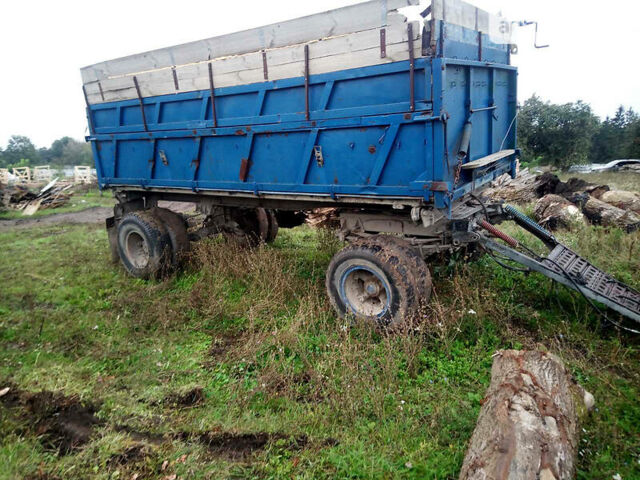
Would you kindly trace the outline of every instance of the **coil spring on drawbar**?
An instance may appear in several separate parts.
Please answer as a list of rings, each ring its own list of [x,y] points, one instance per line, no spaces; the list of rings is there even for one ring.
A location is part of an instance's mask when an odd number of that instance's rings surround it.
[[[504,205],[503,210],[514,217],[514,221],[522,226],[538,237],[547,242],[553,243],[557,243],[557,241],[551,232],[550,232],[528,217],[511,205]]]

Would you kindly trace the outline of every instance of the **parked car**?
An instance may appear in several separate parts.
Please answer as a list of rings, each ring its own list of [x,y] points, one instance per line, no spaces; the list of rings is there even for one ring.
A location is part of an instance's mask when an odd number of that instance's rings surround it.
[[[640,165],[640,159],[618,159],[620,160],[615,160],[603,165],[594,165],[593,171],[601,172],[610,171],[618,171],[621,167],[631,165]]]

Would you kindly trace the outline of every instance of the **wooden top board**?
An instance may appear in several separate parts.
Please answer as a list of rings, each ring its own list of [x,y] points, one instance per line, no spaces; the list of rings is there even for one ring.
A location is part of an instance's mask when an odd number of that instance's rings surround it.
[[[232,55],[240,55],[265,49],[270,49],[308,42],[319,39],[352,33],[386,26],[388,14],[400,8],[419,4],[419,0],[373,0],[367,2],[270,25],[138,54],[99,63],[81,69],[83,83],[87,84],[113,77],[209,60]]]

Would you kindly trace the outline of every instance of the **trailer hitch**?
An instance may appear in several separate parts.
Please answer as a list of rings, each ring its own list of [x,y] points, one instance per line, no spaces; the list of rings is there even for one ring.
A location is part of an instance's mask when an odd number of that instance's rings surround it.
[[[550,252],[546,257],[541,257],[495,226],[487,218],[476,222],[476,230],[482,229],[496,238],[503,240],[507,245],[500,244],[491,239],[485,234],[480,234],[478,242],[501,266],[516,270],[500,261],[494,254],[499,256],[503,259],[517,263],[525,267],[521,272],[535,271],[578,292],[609,322],[632,333],[640,333],[640,331],[623,326],[607,317],[592,301],[598,302],[628,318],[640,323],[640,292],[618,281],[558,241],[551,233],[510,205],[501,207],[506,217],[495,216],[499,220],[510,219],[537,237],[549,248]]]

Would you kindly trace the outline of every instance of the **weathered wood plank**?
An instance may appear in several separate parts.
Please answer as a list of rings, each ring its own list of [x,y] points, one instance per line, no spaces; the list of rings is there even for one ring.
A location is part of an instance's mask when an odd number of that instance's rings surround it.
[[[95,64],[81,69],[83,84],[106,79],[110,77],[203,61],[231,55],[239,55],[264,49],[271,49],[344,34],[383,27],[387,25],[388,13],[403,7],[419,4],[419,0],[374,0],[367,2],[266,26],[147,52]]]
[[[388,30],[387,56],[380,59],[379,48],[379,30],[371,30],[319,41],[310,44],[310,56],[311,74],[326,73],[339,70],[388,63],[409,59],[407,23],[398,23]],[[143,97],[209,89],[208,62],[194,64],[176,67],[176,74],[179,79],[180,90],[176,92],[173,69],[169,68],[143,73],[136,75]],[[261,51],[249,54],[212,61],[215,88],[261,82],[264,81],[263,62]],[[269,71],[269,81],[302,76],[304,72],[304,45],[296,45],[266,52]],[[131,75],[100,81],[101,92],[97,81],[86,85],[88,99],[91,104],[132,99],[137,96]],[[415,56],[421,56],[420,42],[414,41]],[[416,24],[413,28],[415,40],[420,39],[420,30]]]
[[[433,18],[474,30],[480,31],[484,33],[488,33],[490,28],[490,14],[487,12],[461,0],[433,0],[432,5],[432,14]]]
[[[461,169],[474,169],[489,165],[497,161],[507,157],[511,155],[515,154],[515,150],[511,149],[506,150],[502,150],[463,165]]]

